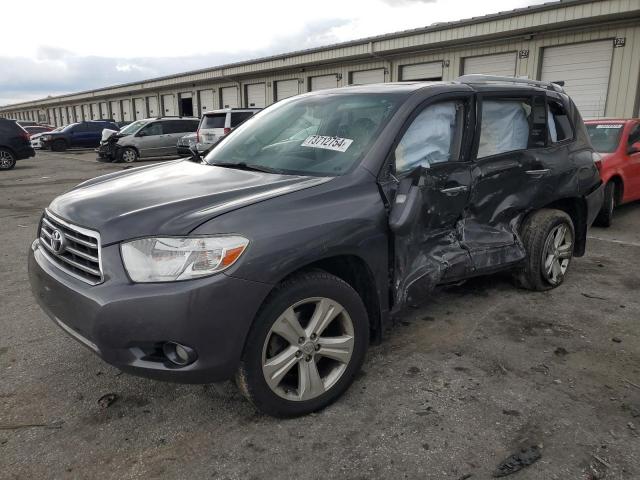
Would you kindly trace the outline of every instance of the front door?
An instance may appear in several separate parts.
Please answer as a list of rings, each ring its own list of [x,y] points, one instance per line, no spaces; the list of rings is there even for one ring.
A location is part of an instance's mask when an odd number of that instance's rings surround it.
[[[470,267],[470,257],[460,244],[460,221],[467,204],[471,182],[469,153],[474,127],[474,105],[472,93],[438,96],[419,107],[409,119],[390,156],[390,169],[397,183],[390,193],[389,185],[383,185],[393,209],[395,203],[401,203],[408,185],[413,184],[419,188],[421,196],[421,207],[409,230],[393,236],[393,286],[396,309],[410,302],[418,302],[436,285],[465,275]]]
[[[138,149],[140,157],[152,157],[164,155],[165,144],[169,135],[164,133],[163,126],[163,122],[157,121],[144,126],[136,135],[136,145]]]

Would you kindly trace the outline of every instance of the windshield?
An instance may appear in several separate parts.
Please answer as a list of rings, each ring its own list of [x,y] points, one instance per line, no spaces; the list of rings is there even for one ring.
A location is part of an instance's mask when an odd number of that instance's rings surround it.
[[[136,121],[126,126],[119,131],[120,136],[121,135],[129,135],[134,133],[140,128],[148,123],[149,122],[145,120],[143,121]]]
[[[344,174],[362,158],[404,97],[391,94],[318,94],[283,101],[249,119],[208,154],[205,161],[210,164],[245,164],[288,174],[335,176]]]
[[[620,139],[624,124],[602,123],[597,124],[590,124],[586,125],[591,142],[595,150],[600,153],[612,153],[617,149]]]
[[[78,123],[72,123],[70,124],[61,128],[63,129],[59,131],[66,132],[67,132],[71,130],[78,125],[80,124]]]

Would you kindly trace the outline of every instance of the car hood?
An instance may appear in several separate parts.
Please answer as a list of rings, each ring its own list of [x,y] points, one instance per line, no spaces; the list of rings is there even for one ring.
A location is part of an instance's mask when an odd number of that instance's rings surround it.
[[[180,160],[172,162],[126,170],[95,178],[79,185],[69,192],[54,199],[49,208],[52,213],[74,224],[99,231],[103,246],[131,238],[155,235],[185,235],[207,220],[239,208],[255,203],[327,182],[332,178],[274,174],[226,168]]]

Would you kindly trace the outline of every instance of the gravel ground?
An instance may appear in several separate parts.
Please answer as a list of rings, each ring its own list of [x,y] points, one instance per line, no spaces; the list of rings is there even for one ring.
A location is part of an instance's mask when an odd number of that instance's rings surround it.
[[[34,237],[40,212],[56,196],[83,180],[127,167],[95,162],[93,152],[40,153],[0,176],[0,336],[0,478],[199,478],[244,479],[281,478],[488,479],[502,460],[523,448],[538,446],[542,459],[510,477],[516,479],[640,479],[640,204],[619,208],[612,229],[592,229],[586,257],[575,260],[564,286],[547,293],[533,293],[515,289],[505,276],[490,276],[436,291],[425,304],[399,319],[382,344],[371,348],[361,375],[344,397],[321,413],[285,422],[256,413],[230,383],[191,386],[159,382],[123,375],[74,341],[48,320],[33,301],[27,281],[26,251]],[[118,399],[105,409],[97,399],[112,392]]]

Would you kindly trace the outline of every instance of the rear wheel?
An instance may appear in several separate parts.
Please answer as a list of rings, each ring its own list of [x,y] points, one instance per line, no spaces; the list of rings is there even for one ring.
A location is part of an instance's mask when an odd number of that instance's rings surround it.
[[[126,148],[121,149],[119,153],[119,161],[126,163],[132,163],[138,160],[138,154],[135,149],[128,147],[124,147]]]
[[[0,149],[0,170],[8,170],[13,169],[16,163],[16,159],[14,155],[10,150],[6,149]]]
[[[544,209],[531,214],[525,221],[522,227],[521,238],[527,253],[524,268],[516,274],[516,281],[521,287],[533,290],[542,291],[557,287],[563,282],[572,259],[575,241],[575,232],[572,220],[565,212],[551,209]]]
[[[65,151],[67,148],[67,143],[63,140],[55,140],[51,145],[51,150],[54,151],[58,152]]]
[[[599,213],[594,223],[598,226],[605,227],[609,227],[612,222],[613,213],[616,203],[616,185],[612,180],[605,186],[603,204]]]
[[[369,332],[367,314],[361,298],[353,288],[339,278],[324,272],[312,272],[294,277],[277,287],[258,315],[248,336],[243,355],[236,377],[236,382],[243,393],[257,408],[268,414],[279,417],[290,417],[302,415],[324,408],[338,398],[349,386],[362,365],[368,344]]]

